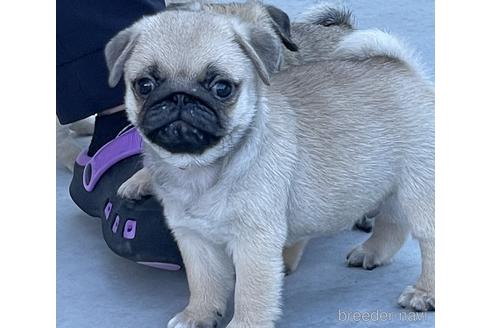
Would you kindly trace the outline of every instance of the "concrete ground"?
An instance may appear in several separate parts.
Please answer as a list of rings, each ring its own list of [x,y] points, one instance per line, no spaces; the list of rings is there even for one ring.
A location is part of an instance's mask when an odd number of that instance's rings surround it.
[[[68,196],[70,174],[61,168],[57,168],[57,320],[59,328],[105,328],[164,327],[168,320],[187,304],[188,290],[184,271],[168,272],[139,265],[114,255],[107,247],[102,238],[99,220],[87,216],[76,207]],[[346,267],[344,263],[345,255],[352,247],[369,236],[361,232],[348,231],[333,237],[320,238],[311,242],[297,272],[286,278],[283,297],[283,315],[276,327],[420,327],[434,327],[434,313],[416,314],[400,309],[395,301],[404,287],[415,282],[420,272],[420,257],[417,243],[410,239],[390,264],[371,271]],[[434,2],[427,0],[410,1],[358,0],[346,2],[357,17],[358,26],[362,28],[377,27],[393,32],[419,51],[431,77],[434,69]],[[285,9],[293,18],[313,1],[266,1]]]

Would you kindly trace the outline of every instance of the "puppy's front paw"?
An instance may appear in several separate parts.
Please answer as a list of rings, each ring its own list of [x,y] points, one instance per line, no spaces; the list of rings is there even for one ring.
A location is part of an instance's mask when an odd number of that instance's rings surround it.
[[[168,322],[167,328],[214,328],[218,327],[219,319],[223,316],[218,312],[207,317],[201,317],[198,315],[194,314],[189,311],[185,310],[177,315]]]
[[[128,199],[132,199],[136,200],[140,199],[144,196],[152,194],[151,184],[150,177],[144,168],[142,169],[134,174],[134,175],[122,184],[119,188],[117,193],[120,197]]]
[[[137,200],[142,198],[143,196],[151,194],[151,193],[147,185],[143,184],[138,181],[134,181],[131,177],[130,179],[126,181],[122,184],[118,190],[118,196],[122,197],[123,198]]]
[[[363,245],[359,245],[352,250],[347,256],[346,258],[348,266],[357,267],[361,267],[367,270],[372,270],[382,264],[377,255],[374,251],[364,248]]]
[[[418,312],[435,311],[435,296],[431,293],[424,290],[419,289],[413,286],[407,286],[400,296],[398,300],[398,304],[403,307]]]

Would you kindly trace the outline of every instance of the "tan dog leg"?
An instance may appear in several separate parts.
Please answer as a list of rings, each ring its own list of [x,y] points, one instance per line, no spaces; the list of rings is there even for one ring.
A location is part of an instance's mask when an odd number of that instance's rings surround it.
[[[233,253],[236,271],[235,302],[235,306],[234,317],[226,328],[274,328],[274,321],[280,316],[280,303],[281,289],[284,275],[283,271],[282,248],[281,243],[275,245],[270,242],[272,236],[268,236],[269,239],[260,237],[254,240],[243,240],[238,242],[233,249]]]
[[[435,235],[434,212],[434,193],[433,186],[426,186],[422,184],[413,183],[407,185],[413,187],[402,190],[401,205],[405,212],[411,225],[412,234],[419,242],[421,251],[422,269],[420,277],[414,286],[408,286],[401,295],[398,301],[401,306],[407,308],[417,311],[431,311],[435,310]]]
[[[435,310],[435,297],[434,286],[435,282],[434,271],[435,260],[434,249],[434,240],[429,241],[420,241],[421,254],[422,258],[422,270],[421,275],[415,286],[409,286],[405,288],[398,300],[398,303],[403,307],[412,309],[416,311],[431,311]]]
[[[392,195],[385,202],[382,206],[379,213],[375,219],[375,223],[372,235],[362,244],[354,248],[347,256],[347,264],[350,266],[363,267],[364,269],[371,270],[389,261],[403,245],[410,231],[410,227],[406,220],[398,203],[396,196]]]
[[[230,258],[221,246],[213,244],[197,234],[193,232],[177,230],[175,233],[185,266],[190,292],[190,298],[188,306],[184,310],[169,321],[168,328],[193,328],[197,327],[210,328],[217,327],[219,321],[225,313],[227,300],[232,291],[234,282],[232,262]]]

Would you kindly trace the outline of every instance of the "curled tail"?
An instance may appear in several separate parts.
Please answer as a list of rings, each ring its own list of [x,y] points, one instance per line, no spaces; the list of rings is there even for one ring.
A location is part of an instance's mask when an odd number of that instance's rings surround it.
[[[396,60],[405,64],[411,69],[425,77],[425,72],[416,53],[403,42],[396,37],[386,32],[376,29],[368,30],[355,30],[344,37],[340,42],[335,52],[335,56],[341,59],[356,60],[364,60],[375,57],[385,57],[392,60]]]

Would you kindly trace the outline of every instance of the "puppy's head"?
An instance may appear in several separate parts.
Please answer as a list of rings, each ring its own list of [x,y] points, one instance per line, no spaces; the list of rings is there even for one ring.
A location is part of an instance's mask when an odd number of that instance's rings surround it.
[[[124,75],[126,94],[125,100],[129,119],[140,131],[146,141],[161,159],[175,166],[208,165],[230,152],[244,137],[256,116],[262,88],[269,83],[270,75],[278,69],[282,60],[282,42],[275,34],[242,21],[235,17],[200,11],[168,11],[145,18],[120,33],[109,42],[105,50],[107,62],[110,71],[109,84],[114,87]]]

